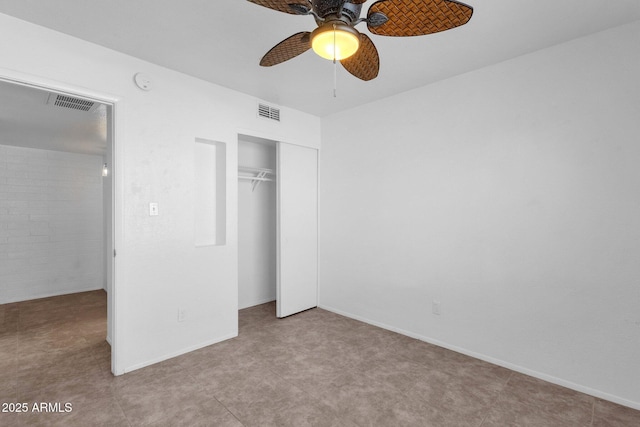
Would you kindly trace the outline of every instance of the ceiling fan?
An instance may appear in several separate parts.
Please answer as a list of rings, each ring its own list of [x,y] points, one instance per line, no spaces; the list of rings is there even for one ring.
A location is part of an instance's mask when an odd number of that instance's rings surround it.
[[[260,62],[260,66],[271,66],[284,62],[312,49],[321,57],[340,62],[348,72],[360,79],[367,81],[377,77],[379,70],[379,56],[376,48],[369,37],[355,29],[356,25],[365,21],[370,32],[377,35],[403,37],[424,35],[444,31],[466,24],[471,18],[473,11],[472,7],[454,0],[380,0],[371,5],[365,18],[360,17],[362,6],[367,0],[247,0],[253,3],[278,11],[295,15],[313,15],[318,26],[313,32],[299,32],[280,42],[265,54]]]

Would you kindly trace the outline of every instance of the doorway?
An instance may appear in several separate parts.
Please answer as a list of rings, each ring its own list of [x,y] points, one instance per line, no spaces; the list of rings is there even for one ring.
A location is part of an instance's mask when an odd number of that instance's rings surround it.
[[[6,265],[11,271],[3,279],[1,304],[103,289],[107,295],[106,323],[107,329],[105,338],[113,347],[114,301],[114,192],[114,103],[81,95],[0,76],[0,114],[3,124],[0,134],[0,148],[3,152],[2,179],[0,183],[4,188],[1,210],[5,212],[0,243],[11,263]]]

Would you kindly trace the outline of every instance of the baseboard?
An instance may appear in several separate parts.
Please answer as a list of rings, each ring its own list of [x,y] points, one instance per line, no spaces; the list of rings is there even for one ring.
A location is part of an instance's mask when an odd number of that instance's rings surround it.
[[[559,378],[533,370],[482,354],[459,347],[428,337],[368,319],[364,317],[352,314],[329,306],[319,305],[319,308],[378,327],[407,336],[475,358],[481,360],[533,377],[595,397],[638,410],[640,410],[640,402],[635,402],[613,395]]]
[[[252,307],[255,306],[271,302],[276,300],[276,298],[274,297],[266,297],[268,298],[253,300],[252,302],[239,306],[239,310]]]
[[[148,361],[141,363],[133,365],[124,369],[122,373],[128,373],[151,365],[197,350],[238,336],[238,332],[229,334],[218,338],[200,343],[196,345],[185,348],[175,352],[169,353],[160,357],[152,359]]]
[[[66,295],[78,293],[89,292],[99,290],[103,290],[103,287],[90,287],[92,288],[58,290],[56,291],[41,293],[33,295],[15,296],[4,299],[0,299],[0,305],[5,304],[14,303],[33,300],[53,297]]]

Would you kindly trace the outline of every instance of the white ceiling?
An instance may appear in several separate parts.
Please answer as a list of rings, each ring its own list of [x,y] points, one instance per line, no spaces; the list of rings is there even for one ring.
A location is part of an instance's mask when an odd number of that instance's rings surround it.
[[[640,19],[640,0],[464,0],[475,9],[471,22],[461,27],[433,35],[406,38],[371,36],[378,49],[381,60],[380,74],[374,81],[362,82],[339,68],[337,80],[337,98],[333,98],[333,64],[309,52],[282,64],[269,68],[259,67],[258,61],[272,46],[296,32],[313,30],[315,23],[312,17],[291,15],[271,10],[243,0],[0,0],[0,12],[20,18],[251,95],[266,101],[323,116],[515,57],[592,33]],[[363,16],[373,1],[369,0],[363,7]],[[367,34],[366,25],[356,27]]]

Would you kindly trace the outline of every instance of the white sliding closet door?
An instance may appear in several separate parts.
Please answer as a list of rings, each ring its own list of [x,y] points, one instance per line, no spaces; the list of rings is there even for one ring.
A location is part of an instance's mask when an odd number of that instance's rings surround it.
[[[277,317],[285,317],[317,306],[318,212],[318,153],[316,149],[281,143],[277,144],[277,154],[278,239],[277,244],[278,267],[277,272]]]

